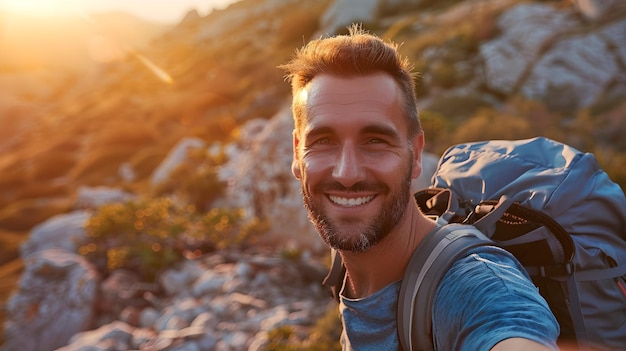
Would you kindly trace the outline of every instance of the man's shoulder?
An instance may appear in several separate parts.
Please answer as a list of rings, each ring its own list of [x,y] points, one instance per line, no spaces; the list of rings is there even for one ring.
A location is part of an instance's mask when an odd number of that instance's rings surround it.
[[[455,340],[460,345],[471,345],[466,349],[480,349],[479,345],[493,345],[502,340],[509,338],[523,338],[536,341],[549,346],[558,335],[558,325],[547,304],[541,296],[524,269],[511,253],[498,247],[488,246],[473,249],[455,262],[445,275],[438,286],[433,309],[433,331],[442,349],[457,349],[449,340]],[[463,339],[458,339],[458,335],[464,335]]]
[[[480,285],[484,286],[485,282],[496,281],[505,284],[511,282],[531,288],[532,284],[530,278],[521,264],[511,253],[501,248],[494,246],[481,246],[470,250],[455,262],[444,276],[441,286],[445,287],[449,280],[453,280],[453,285],[466,284],[468,285],[467,289],[474,289],[473,285]]]

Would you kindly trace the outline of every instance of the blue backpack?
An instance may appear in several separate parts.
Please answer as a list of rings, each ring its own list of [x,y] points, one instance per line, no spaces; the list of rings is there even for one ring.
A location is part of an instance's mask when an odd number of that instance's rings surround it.
[[[414,197],[421,211],[437,220],[440,225],[427,236],[414,253],[407,267],[399,294],[397,323],[400,343],[404,350],[432,350],[432,305],[437,286],[450,266],[470,249],[482,245],[494,245],[508,250],[522,263],[559,322],[561,329],[560,341],[576,341],[581,349],[593,347],[602,350],[626,350],[626,198],[621,188],[601,169],[592,155],[546,138],[535,138],[527,140],[478,142],[457,145],[448,149],[440,159],[431,187],[418,191]],[[333,289],[335,296],[345,273],[338,254],[334,256],[334,263],[324,283]]]

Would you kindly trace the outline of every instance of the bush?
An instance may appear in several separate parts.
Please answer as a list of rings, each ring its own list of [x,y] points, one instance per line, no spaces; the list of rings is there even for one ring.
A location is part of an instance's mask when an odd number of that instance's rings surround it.
[[[451,144],[494,139],[522,139],[537,136],[526,119],[515,115],[504,114],[496,110],[490,109],[483,109],[478,112],[466,122],[459,126],[453,134]]]
[[[426,142],[425,145],[425,150],[438,154],[440,153],[449,146],[449,135],[453,127],[453,122],[445,116],[439,113],[428,110],[420,111],[420,117],[422,128],[424,132]]]
[[[87,223],[86,228],[88,241],[79,247],[79,252],[93,262],[104,275],[118,268],[126,268],[137,272],[145,281],[150,281],[162,270],[186,258],[193,258],[203,253],[236,245],[243,245],[264,229],[258,220],[245,220],[241,210],[214,209],[203,215],[197,212],[193,205],[179,205],[169,198],[162,197],[148,200],[135,200],[102,206]]]
[[[448,89],[456,85],[458,78],[458,73],[454,65],[439,61],[441,62],[435,62],[432,67],[430,72],[432,76],[432,80],[431,82],[433,85]]]
[[[303,340],[298,336],[295,330],[292,326],[281,326],[274,329],[269,332],[268,338],[270,342],[267,347],[267,350],[278,351],[341,351],[341,346],[339,342],[342,330],[341,322],[336,305],[331,305],[326,314],[319,319],[313,327],[307,339]]]
[[[454,119],[463,119],[472,115],[481,109],[491,107],[484,97],[477,93],[469,93],[464,95],[458,94],[446,94],[436,98],[434,100],[426,109],[430,111],[439,113],[447,118]]]

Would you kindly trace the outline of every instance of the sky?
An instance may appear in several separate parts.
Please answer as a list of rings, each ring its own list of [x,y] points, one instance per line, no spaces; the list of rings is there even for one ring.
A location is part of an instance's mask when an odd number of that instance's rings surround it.
[[[0,10],[14,11],[37,16],[54,16],[84,13],[115,11],[122,11],[130,13],[147,20],[165,23],[176,23],[182,19],[187,12],[195,8],[202,17],[215,8],[223,8],[237,0],[0,0]]]

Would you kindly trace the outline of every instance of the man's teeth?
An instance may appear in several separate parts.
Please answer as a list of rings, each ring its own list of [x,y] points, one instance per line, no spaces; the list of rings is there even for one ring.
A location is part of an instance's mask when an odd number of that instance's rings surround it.
[[[332,202],[338,204],[338,205],[347,206],[349,207],[361,205],[366,203],[370,201],[374,198],[374,196],[370,196],[354,198],[345,198],[331,195],[329,197]]]

